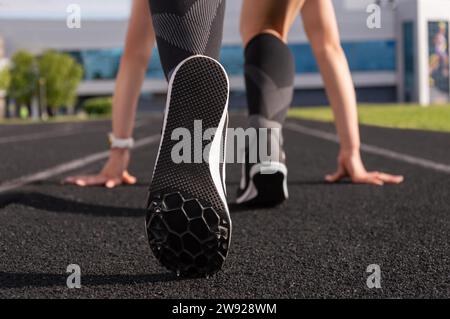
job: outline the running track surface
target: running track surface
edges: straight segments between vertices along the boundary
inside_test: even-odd
[[[450,173],[371,153],[362,153],[368,168],[404,174],[407,182],[399,186],[357,186],[346,183],[330,185],[323,182],[323,175],[334,170],[338,148],[337,143],[292,129],[285,130],[289,170],[290,200],[277,209],[243,210],[231,206],[233,225],[232,246],[224,270],[210,279],[179,279],[160,266],[149,250],[144,231],[144,205],[149,181],[157,151],[157,139],[146,141],[142,147],[134,151],[130,171],[139,177],[138,185],[110,190],[59,185],[60,180],[68,174],[97,172],[103,163],[102,159],[58,175],[49,175],[47,179],[0,192],[0,297],[65,298],[244,298],[363,297],[367,298],[450,297]],[[0,183],[7,183],[86,156],[103,152],[106,148],[105,135],[110,129],[107,121],[64,124],[40,124],[24,126],[0,126]],[[367,144],[450,167],[450,134],[362,127],[363,141]],[[160,132],[161,116],[143,116],[135,136],[138,140],[156,135]],[[82,289],[66,288],[66,267],[70,264],[81,265]],[[382,272],[381,289],[368,289],[366,267],[371,264],[379,264]],[[227,178],[228,192],[232,201],[239,182],[240,166],[229,164]],[[299,126],[323,133],[335,133],[330,124],[290,120],[291,126]],[[237,127],[244,124],[243,115],[233,115],[230,126]]]

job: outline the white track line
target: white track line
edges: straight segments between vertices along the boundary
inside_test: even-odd
[[[48,138],[56,138],[61,137],[83,133],[88,133],[99,132],[104,131],[104,129],[94,128],[85,129],[77,127],[75,128],[67,129],[51,131],[52,132],[46,132],[27,134],[5,137],[0,137],[0,144],[15,143],[19,142],[32,141]],[[135,123],[135,128],[139,128],[148,123],[144,120],[140,120]]]
[[[81,168],[88,165],[108,158],[109,154],[109,150],[105,151],[96,153],[74,160],[53,167],[34,174],[28,175],[0,184],[0,193],[12,190],[37,181],[43,180],[77,169]],[[133,149],[137,149],[151,144],[158,143],[160,138],[159,134],[138,140],[137,140],[133,148]]]
[[[361,150],[367,153],[376,155],[399,161],[418,166],[436,171],[445,173],[450,174],[450,165],[448,165],[417,157],[400,153],[386,149],[376,146],[365,144],[361,144]],[[290,122],[285,123],[286,128],[296,132],[337,143],[340,143],[337,135],[320,130],[315,129],[306,127],[302,125]]]

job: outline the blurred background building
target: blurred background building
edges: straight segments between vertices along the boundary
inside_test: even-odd
[[[365,102],[395,102],[399,101],[427,103],[449,101],[448,26],[450,19],[450,0],[399,0],[395,1],[353,0],[334,0],[343,46],[349,61],[359,100]],[[0,36],[5,40],[5,53],[8,58],[17,50],[22,49],[38,52],[50,48],[69,53],[84,66],[84,79],[78,90],[80,96],[108,95],[112,93],[123,46],[130,4],[130,0],[99,0],[95,1],[77,0],[81,7],[81,29],[71,29],[66,26],[67,6],[74,1],[58,0],[0,0]],[[309,105],[326,104],[322,80],[299,18],[290,34],[290,45],[296,57],[296,105]],[[221,59],[230,76],[232,89],[236,97],[243,94],[243,50],[240,44],[239,28],[240,0],[228,0],[223,46]],[[156,50],[149,65],[143,93],[163,93],[167,86],[159,62]],[[375,2],[380,5],[381,28],[370,28],[366,22],[373,13],[367,7]]]

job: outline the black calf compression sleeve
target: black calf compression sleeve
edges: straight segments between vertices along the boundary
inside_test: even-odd
[[[247,99],[251,126],[265,126],[251,123],[256,119],[257,121],[276,122],[283,125],[288,110],[292,101],[295,72],[295,65],[294,58],[290,50],[286,44],[278,38],[270,34],[264,33],[256,36],[249,42],[245,50],[245,79],[247,91]]]
[[[149,0],[155,32],[162,64],[166,77],[168,78],[172,70],[182,61],[190,56],[199,54],[208,56],[218,60],[222,38],[225,7],[225,0]]]

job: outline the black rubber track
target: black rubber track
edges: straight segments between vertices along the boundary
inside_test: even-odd
[[[276,208],[266,209],[243,209],[230,207],[233,223],[233,243],[222,271],[208,279],[183,280],[161,267],[149,249],[143,226],[146,211],[142,202],[146,196],[159,142],[133,151],[129,171],[138,178],[138,184],[108,189],[101,187],[86,188],[64,185],[59,182],[67,175],[98,173],[104,165],[103,161],[39,182],[0,195],[0,298],[158,298],[184,299],[202,298],[450,298],[450,191],[450,175],[402,162],[362,152],[366,168],[406,175],[402,185],[380,187],[343,183],[331,184],[323,182],[323,176],[334,171],[339,146],[335,143],[285,129],[284,133],[289,175],[289,200]],[[2,182],[54,166],[86,155],[105,150],[105,136],[110,130],[110,121],[18,125],[0,125],[0,136],[4,137],[60,130],[64,132],[70,126],[77,130],[77,134],[0,145],[0,178]],[[370,127],[363,125],[360,132],[364,143],[450,165],[450,134],[443,133]],[[139,120],[146,124],[137,128],[134,135],[136,141],[161,132],[162,110],[156,114],[139,113]],[[227,181],[229,200],[233,201],[241,178],[241,163],[227,165]],[[382,272],[381,289],[369,289],[365,283],[370,274],[365,271],[369,264],[379,264]],[[70,263],[81,266],[81,289],[68,289],[66,268]],[[298,124],[331,133],[335,133],[334,124],[294,120]],[[244,113],[230,116],[230,128],[246,127],[246,117]]]

